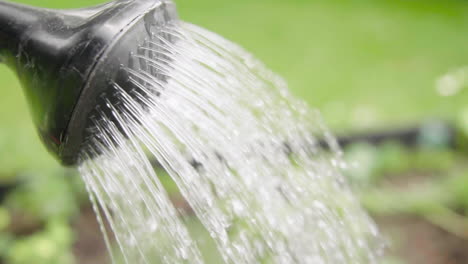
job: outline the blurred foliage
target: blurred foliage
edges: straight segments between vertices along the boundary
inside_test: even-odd
[[[24,238],[17,239],[12,245],[5,255],[6,262],[10,264],[29,264],[33,263],[38,264],[63,263],[74,263],[74,259],[70,248],[73,242],[73,234],[67,221],[50,218],[44,230],[42,230]]]
[[[442,146],[409,149],[396,142],[390,142],[378,147],[364,143],[356,144],[346,149],[346,156],[350,161],[349,175],[362,192],[365,205],[375,213],[415,213],[423,215],[433,221],[457,234],[465,224],[462,211],[468,208],[468,177],[465,157],[460,152],[468,153],[468,101],[467,76],[463,75],[468,64],[468,2],[460,0],[391,0],[237,0],[178,0],[180,15],[183,19],[208,28],[242,45],[287,79],[294,93],[322,111],[325,118],[335,131],[343,132],[367,130],[376,127],[391,128],[396,125],[411,123],[430,118],[449,120],[457,124],[459,153]],[[9,264],[31,263],[70,264],[74,262],[70,249],[75,238],[70,222],[87,201],[83,186],[75,172],[61,167],[45,150],[35,133],[24,97],[12,72],[0,66],[0,83],[2,90],[0,101],[0,186],[19,186],[10,191],[0,206],[0,255]],[[105,0],[17,0],[23,3],[52,8],[68,8],[89,6]],[[385,183],[390,179],[410,180],[415,174],[429,176],[410,188],[397,188]],[[422,143],[432,142],[432,131],[429,131]],[[166,176],[165,181],[170,190],[177,189]],[[23,235],[24,229],[31,231]]]
[[[375,214],[386,215],[407,214],[420,215],[430,222],[458,236],[468,238],[468,156],[449,148],[440,146],[436,148],[425,145],[421,145],[415,148],[409,148],[397,142],[389,142],[379,146],[375,146],[364,143],[357,143],[349,147],[344,158],[348,161],[350,168],[346,172],[361,194],[362,201],[365,207]]]
[[[19,175],[20,181],[7,195],[0,210],[0,256],[9,264],[26,264],[35,263],[39,264],[62,263],[74,263],[71,248],[74,241],[74,233],[69,221],[79,213],[79,206],[87,201],[82,183],[76,173],[61,169],[56,169],[45,174],[38,172],[31,175]]]
[[[460,112],[457,119],[457,128],[459,132],[457,139],[458,143],[460,146],[464,151],[464,152],[468,154],[468,106],[467,104]]]

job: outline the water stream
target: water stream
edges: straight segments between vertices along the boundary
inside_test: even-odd
[[[341,172],[344,166],[339,148],[317,112],[290,95],[286,83],[243,49],[215,34],[191,24],[175,21],[165,25],[159,34],[143,43],[132,56],[135,62],[132,67],[126,69],[133,89],[123,89],[116,83],[111,94],[119,100],[110,100],[97,108],[92,128],[93,134],[81,156],[82,164],[80,168],[101,223],[108,222],[112,232],[102,227],[114,263],[209,263],[202,244],[191,232],[161,182],[158,167],[167,172],[193,213],[216,246],[216,251],[225,263],[377,263],[382,246],[376,227],[360,206],[359,202],[351,192]]]

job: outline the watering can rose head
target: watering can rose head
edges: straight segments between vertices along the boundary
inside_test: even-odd
[[[142,67],[131,55],[138,52],[138,44],[154,35],[158,34],[164,24],[177,21],[177,15],[174,4],[167,0],[140,0],[136,1],[120,0],[95,7],[75,10],[54,10],[37,8],[0,1],[0,60],[14,70],[21,82],[30,105],[34,121],[43,141],[51,152],[65,165],[75,165],[80,151],[89,133],[90,117],[99,118],[94,110],[103,102],[103,98],[112,99],[112,94],[106,93],[114,84],[126,89],[128,81],[126,77],[126,68]]]

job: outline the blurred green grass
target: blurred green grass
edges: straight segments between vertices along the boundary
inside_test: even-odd
[[[292,0],[288,1],[272,0],[239,0],[235,1],[219,0],[181,0],[177,2],[181,18],[212,30],[241,45],[261,59],[268,66],[286,78],[294,93],[322,111],[327,122],[336,132],[365,129],[382,126],[387,127],[433,118],[454,119],[461,109],[467,107],[468,97],[467,89],[452,97],[440,97],[435,90],[436,79],[449,71],[468,65],[468,2],[459,0],[436,1],[420,0],[411,1],[399,0]],[[2,89],[0,102],[0,174],[11,175],[24,170],[45,170],[58,165],[45,152],[36,135],[30,119],[24,97],[14,76],[5,67],[0,66],[0,82]],[[92,5],[103,1],[91,0],[72,1],[56,0],[22,0],[17,2],[52,8],[72,8]]]

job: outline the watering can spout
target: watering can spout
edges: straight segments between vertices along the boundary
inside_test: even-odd
[[[69,165],[75,164],[83,137],[87,116],[72,118],[76,115],[84,115],[89,108],[95,107],[96,99],[91,97],[99,96],[98,92],[86,92],[87,96],[82,95],[86,89],[106,90],[106,81],[115,77],[120,66],[127,64],[127,56],[131,51],[129,41],[147,37],[149,33],[145,24],[148,16],[162,14],[166,17],[168,12],[175,15],[175,8],[170,0],[120,0],[89,8],[69,10],[56,10],[32,7],[0,0],[0,62],[5,63],[15,72],[21,82],[30,106],[34,122],[43,141],[51,152],[64,164]],[[73,119],[80,122],[71,123]],[[99,84],[91,80],[99,80]],[[126,43],[123,39],[129,39]]]
[[[64,11],[33,7],[25,5],[0,1],[0,60],[11,68],[16,74],[20,80],[31,109],[33,119],[41,137],[48,148],[54,153],[59,153],[68,122],[85,81],[86,76],[93,64],[92,57],[98,56],[104,46],[100,47],[98,42],[93,42],[91,38],[96,32],[96,25],[106,18],[100,13],[111,7],[107,5],[101,6],[90,9]]]
[[[80,26],[82,26],[88,22],[101,11],[112,5],[107,4],[92,8],[71,10],[57,10],[35,7],[17,3],[13,3],[0,0],[0,55],[6,62],[6,58],[18,55],[21,51],[22,46],[29,41],[37,42],[38,45],[48,45],[48,48],[55,51],[65,45],[64,41],[64,37],[71,37],[80,30]]]
[[[42,13],[47,12],[38,8],[34,8],[24,5],[0,1],[0,55],[4,62],[7,56],[16,53],[23,34],[27,31],[27,29],[37,23]]]

